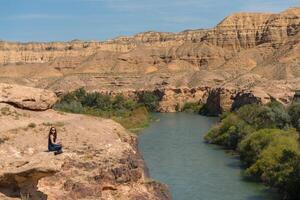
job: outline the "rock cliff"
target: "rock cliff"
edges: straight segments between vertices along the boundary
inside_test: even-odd
[[[0,46],[0,63],[4,64],[13,63],[46,63],[54,60],[58,58],[69,57],[88,57],[99,51],[124,52],[128,52],[142,45],[154,48],[170,49],[172,47],[177,47],[185,43],[207,43],[211,45],[234,50],[252,48],[264,43],[272,43],[275,45],[284,43],[286,39],[299,33],[300,16],[299,8],[295,7],[286,10],[278,14],[252,13],[236,13],[227,17],[215,27],[211,29],[188,30],[178,33],[156,32],[150,32],[140,33],[134,36],[120,37],[107,41],[100,42],[94,41],[85,41],[76,40],[69,42],[31,43],[18,43],[1,41]]]
[[[204,102],[208,96],[208,92],[199,91],[195,98],[190,98],[194,95],[186,91],[186,96],[177,94],[175,90],[188,87],[187,91],[197,88],[221,88],[220,91],[229,87],[243,91],[262,91],[285,103],[290,101],[291,92],[299,88],[300,84],[300,67],[299,63],[300,57],[300,8],[295,7],[276,14],[272,13],[235,13],[227,17],[214,27],[210,29],[187,30],[178,33],[160,32],[150,32],[140,33],[133,36],[125,36],[106,41],[82,41],[76,40],[68,42],[34,43],[0,42],[0,82],[18,84],[48,89],[57,92],[73,90],[82,86],[91,91],[106,91],[113,92],[120,91],[125,94],[130,91],[153,90],[157,89],[166,91],[159,108],[160,111],[175,111],[175,105],[181,105],[188,101],[195,102]],[[275,94],[274,88],[279,88],[280,94]],[[227,101],[225,96],[221,94],[221,101]]]
[[[166,186],[148,178],[143,161],[137,150],[137,142],[136,137],[127,132],[122,126],[111,120],[80,115],[61,113],[51,110],[40,111],[24,110],[5,103],[0,103],[0,199],[26,199],[37,200],[46,199],[50,200],[65,199],[104,199],[129,200],[151,199],[155,200],[171,198]],[[47,151],[47,142],[48,132],[51,126],[55,126],[58,131],[58,138],[63,143],[64,153],[56,156],[52,153]],[[41,90],[25,87],[23,92],[34,91],[38,94]],[[14,95],[13,89],[9,95]]]

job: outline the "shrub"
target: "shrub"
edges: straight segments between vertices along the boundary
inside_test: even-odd
[[[280,104],[276,102],[272,102],[265,106],[261,106],[253,104],[246,105],[242,107],[237,111],[233,113],[225,113],[221,116],[221,120],[220,124],[211,129],[206,135],[205,138],[206,142],[222,145],[228,147],[235,150],[239,143],[243,138],[256,130],[267,128],[281,128],[288,129],[290,126],[290,118],[284,107]]]
[[[296,102],[294,103],[290,106],[288,110],[288,114],[289,114],[291,118],[291,122],[294,127],[299,131],[300,131],[300,120],[299,122],[300,116],[300,102]]]
[[[232,149],[236,149],[239,142],[247,135],[254,131],[255,130],[244,121],[238,117],[235,113],[231,113],[225,118],[219,124],[215,126],[206,134],[205,139],[206,141],[210,143],[222,145],[224,146]]]
[[[197,113],[199,112],[203,105],[199,103],[195,102],[189,102],[185,103],[182,109],[182,111],[186,112]]]
[[[300,193],[299,187],[300,183],[300,154],[296,130],[291,128],[293,126],[300,131],[300,103],[296,102],[291,105],[287,112],[283,105],[277,102],[272,102],[262,106],[253,104],[244,106],[235,112],[222,115],[220,123],[212,128],[205,137],[205,140],[211,143],[219,144],[234,149],[238,146],[241,159],[246,165],[246,173],[250,176],[258,178],[270,186],[278,188],[284,199],[300,199]]]
[[[256,129],[269,128],[285,128],[289,127],[290,122],[290,118],[283,106],[279,106],[279,104],[275,103],[271,103],[271,104],[264,106],[259,106],[255,104],[246,105],[242,107],[237,111],[237,115],[245,121]]]
[[[118,110],[124,109],[125,105],[124,107],[125,99],[123,95],[117,95],[113,100],[112,104],[112,108],[115,109],[120,109]]]
[[[123,107],[128,110],[132,110],[138,106],[137,102],[135,102],[135,101],[131,99],[129,99],[125,100],[125,102],[123,103]]]
[[[276,101],[269,102],[266,106],[270,107],[272,111],[275,115],[275,119],[276,127],[277,127],[281,129],[286,129],[291,127],[291,119],[285,107],[280,103]]]
[[[285,151],[298,151],[298,144],[296,140],[292,137],[285,137],[287,136],[280,137],[277,136],[273,138],[273,140],[264,148],[263,148],[256,162],[252,165],[246,170],[247,174],[257,177],[258,177],[266,183],[271,186],[277,185],[276,184],[276,183],[272,181],[272,176],[275,176],[276,171],[275,169],[279,162]]]
[[[239,148],[239,152],[241,156],[242,161],[247,165],[245,166],[249,166],[256,162],[262,151],[276,138],[289,137],[293,137],[293,139],[295,139],[296,133],[294,130],[290,130],[286,131],[278,129],[261,129],[249,135],[240,143]]]
[[[84,107],[91,107],[98,108],[102,110],[108,110],[111,106],[111,102],[110,97],[107,97],[99,93],[95,92],[94,93],[86,94],[88,95],[84,96],[82,100],[80,101]]]
[[[300,183],[300,159],[299,146],[296,137],[296,130],[291,130],[285,131],[277,129],[264,129],[252,134],[244,141],[240,144],[241,152],[241,156],[243,160],[248,162],[248,168],[245,173],[261,180],[266,184],[272,187],[278,188],[279,192],[283,195],[283,199],[299,199],[300,195],[299,187]]]
[[[291,150],[287,150],[285,149],[282,153],[277,164],[274,166],[272,168],[267,174],[268,177],[271,185],[278,188],[283,197],[283,199],[300,199],[300,193],[299,189],[300,181],[300,155],[298,151]]]
[[[138,102],[144,105],[145,105],[146,108],[150,111],[155,111],[158,105],[159,101],[159,97],[152,92],[145,92],[139,95],[139,100]]]
[[[65,94],[58,103],[55,104],[54,109],[66,112],[85,114],[104,117],[108,118],[112,118],[119,122],[126,128],[140,127],[144,127],[148,122],[149,118],[149,114],[146,107],[140,104],[133,99],[126,99],[123,95],[119,95],[112,97],[108,95],[104,95],[97,92],[87,93],[84,88],[80,88],[72,92]],[[155,98],[148,94],[143,97],[146,102],[148,106],[157,104]]]

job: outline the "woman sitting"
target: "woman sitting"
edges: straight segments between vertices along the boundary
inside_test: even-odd
[[[62,153],[62,147],[61,143],[57,141],[57,132],[55,127],[51,127],[49,132],[48,139],[48,149],[49,151],[53,151],[55,154],[56,155]]]

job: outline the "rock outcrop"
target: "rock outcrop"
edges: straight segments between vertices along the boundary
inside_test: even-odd
[[[208,93],[208,88],[203,87],[205,88],[198,87],[200,88],[165,88],[161,90],[160,91],[162,95],[159,105],[157,109],[158,112],[178,112],[182,111],[183,108],[186,103],[195,103],[202,104],[206,102],[206,96]]]
[[[284,85],[280,85],[280,82],[272,82],[271,86],[267,87],[262,87],[264,88],[253,86],[255,87],[247,88],[230,87],[225,85],[220,87],[211,88],[208,92],[208,96],[206,101],[200,113],[206,115],[213,116],[217,116],[224,112],[236,110],[242,106],[248,104],[266,104],[273,100],[281,103],[286,106],[290,104],[294,100],[295,91],[291,90],[292,89]]]
[[[6,199],[10,199],[7,197],[19,197],[22,199],[40,199],[42,200],[47,199],[47,195],[44,194],[38,190],[38,183],[40,179],[51,176],[58,172],[61,167],[62,162],[53,163],[54,161],[50,159],[46,152],[33,155],[31,158],[23,159],[24,160],[18,159],[8,165],[6,160],[2,164],[0,173],[0,197]]]
[[[190,92],[197,88],[232,88],[238,92],[246,91],[261,91],[285,104],[290,102],[292,91],[299,88],[300,84],[299,50],[300,46],[300,8],[294,7],[277,14],[269,13],[236,13],[227,17],[212,29],[189,30],[177,33],[161,32],[147,32],[127,37],[121,37],[102,42],[93,41],[89,42],[80,41],[40,43],[17,43],[4,41],[0,43],[0,82],[12,84],[13,83],[42,88],[58,92],[71,91],[83,86],[90,91],[105,91],[112,93],[132,94],[142,91],[162,90],[164,94],[158,110],[164,112],[173,112],[186,102],[205,102],[209,92],[199,90],[194,94]],[[220,91],[220,100],[214,99],[221,104],[221,108],[215,107],[214,113],[218,113],[231,107],[231,94]],[[246,97],[242,95],[241,97],[245,102]],[[276,93],[277,88],[281,93]]]
[[[215,116],[221,114],[221,113],[226,111],[230,111],[232,105],[234,101],[235,100],[233,100],[236,95],[237,91],[235,89],[229,88],[214,88],[209,91],[209,92],[207,100],[200,112],[201,114],[211,116]]]
[[[117,123],[111,120],[94,117],[56,112],[50,109],[43,111],[26,110],[15,107],[9,103],[0,103],[0,199],[10,200],[15,199],[26,199],[37,200],[46,199],[50,200],[67,199],[109,199],[122,200],[143,199],[164,200],[171,199],[167,186],[150,179],[145,172],[145,165],[137,149],[137,139]],[[51,126],[56,126],[58,133],[58,138],[63,143],[64,154],[56,155],[47,151],[48,133]],[[20,86],[25,93],[34,89]],[[15,95],[11,89],[8,98]]]
[[[23,109],[35,110],[39,111],[42,110],[46,110],[50,108],[56,103],[57,99],[57,97],[54,92],[43,89],[34,88],[18,85],[12,84],[8,84],[0,83],[0,103],[7,103]]]

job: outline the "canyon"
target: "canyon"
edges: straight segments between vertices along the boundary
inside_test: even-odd
[[[140,91],[148,90],[153,91],[158,90],[162,91],[161,105],[158,110],[164,112],[174,112],[186,102],[195,102],[206,103],[207,98],[213,99],[220,109],[206,113],[217,114],[223,110],[229,110],[235,101],[235,106],[241,103],[236,95],[242,93],[252,93],[260,103],[275,99],[285,104],[289,103],[293,97],[294,92],[299,89],[300,63],[300,8],[294,7],[277,14],[267,13],[235,13],[227,17],[212,29],[187,30],[179,33],[157,32],[146,32],[131,36],[123,36],[107,41],[84,41],[76,40],[68,42],[28,43],[9,42],[1,41],[0,46],[0,82],[13,83],[52,90],[56,93],[61,93],[83,87],[90,91],[121,93],[127,95]],[[207,110],[215,106],[208,105]]]
[[[138,151],[136,137],[112,120],[59,112],[51,109],[64,93],[83,87],[90,92],[95,91],[113,96],[119,94],[135,99],[140,93],[151,92],[159,97],[158,112],[174,112],[181,111],[186,103],[204,104],[201,113],[207,115],[217,115],[230,110],[234,110],[246,104],[252,103],[265,104],[273,100],[287,105],[299,94],[300,86],[300,8],[295,7],[276,14],[270,13],[236,13],[227,17],[212,29],[186,30],[178,33],[160,32],[145,32],[130,36],[123,36],[106,41],[85,41],[75,40],[68,42],[35,42],[25,43],[1,41],[0,46],[0,164],[0,199],[113,199],[139,199],[172,199],[167,186],[149,178],[142,158]],[[66,147],[63,154],[55,156],[45,150],[49,126],[56,126],[61,140]]]

